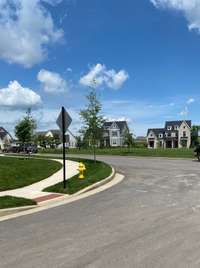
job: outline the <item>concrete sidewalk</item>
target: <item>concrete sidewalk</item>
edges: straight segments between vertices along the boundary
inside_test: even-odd
[[[59,194],[43,192],[41,191],[47,187],[51,186],[60,182],[63,180],[63,168],[60,169],[60,170],[48,178],[28,186],[12,190],[4,191],[0,192],[0,196],[3,196],[7,195],[11,196],[20,197],[31,199],[33,199],[39,202],[58,197],[63,195]],[[71,160],[66,160],[66,179],[70,178],[78,173],[78,162],[70,161]],[[62,160],[56,159],[51,159],[53,160],[62,163]]]

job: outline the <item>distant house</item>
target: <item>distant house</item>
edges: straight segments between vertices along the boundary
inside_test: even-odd
[[[144,136],[138,136],[135,138],[135,142],[139,142],[138,143],[140,142],[143,143],[141,142],[145,143],[146,141],[146,137]]]
[[[0,127],[0,150],[4,149],[4,148],[12,143],[13,139],[12,137],[7,130],[6,130],[2,127]]]
[[[61,131],[58,129],[53,129],[45,131],[40,131],[36,132],[36,135],[39,136],[43,136],[52,138],[59,137],[60,139],[60,143],[62,142]],[[66,133],[66,147],[73,148],[77,147],[76,146],[76,140],[75,136],[71,133],[72,132],[68,130]]]
[[[115,147],[124,146],[124,134],[129,131],[128,125],[126,121],[111,121],[109,122],[105,122],[103,128],[104,128],[103,139],[103,146],[108,147]]]
[[[156,128],[148,129],[147,136],[148,149],[149,148],[181,148],[185,147],[189,148],[191,144],[191,124],[192,126],[191,120],[181,120],[179,121],[167,121],[164,128]]]

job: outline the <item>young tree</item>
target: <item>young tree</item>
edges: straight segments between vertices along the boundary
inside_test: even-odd
[[[127,131],[126,131],[124,135],[124,145],[126,145],[129,149],[134,146],[134,139],[133,134]]]
[[[76,146],[80,151],[82,146],[83,146],[83,142],[81,136],[77,136],[76,139]]]
[[[97,147],[99,141],[101,140],[103,132],[103,125],[105,121],[100,113],[102,108],[102,106],[100,102],[97,97],[97,95],[94,89],[93,88],[87,96],[88,104],[85,109],[80,111],[80,115],[83,121],[84,125],[82,129],[82,132],[85,138],[86,136],[89,141],[89,143],[93,148],[94,160],[96,163],[96,145]]]
[[[28,110],[27,115],[20,121],[18,123],[15,127],[15,134],[19,141],[24,145],[25,143],[29,143],[33,141],[34,133],[35,128],[36,130],[36,123],[34,119],[32,118],[30,110]]]

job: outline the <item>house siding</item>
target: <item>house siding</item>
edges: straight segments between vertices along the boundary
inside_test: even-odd
[[[155,149],[159,147],[160,148],[181,148],[185,147],[189,148],[191,144],[191,121],[186,121],[182,120],[184,121],[178,121],[166,122],[165,124],[165,128],[161,129],[149,129],[147,134],[147,138],[148,148],[153,148]]]

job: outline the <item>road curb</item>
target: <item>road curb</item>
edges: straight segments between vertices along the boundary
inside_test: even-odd
[[[39,205],[32,207],[34,206],[16,208],[8,209],[4,209],[4,213],[9,213],[6,215],[1,215],[2,210],[0,210],[0,222],[14,218],[31,214],[35,213],[52,208],[62,205],[68,204],[88,197],[100,192],[101,192],[121,182],[124,178],[124,176],[115,172],[115,170],[112,166],[112,171],[111,175],[103,180],[92,185],[74,194],[69,196],[70,195],[63,196],[63,199],[57,200],[55,198],[55,202],[54,203],[51,199],[48,203],[46,200],[42,206],[41,202]],[[14,213],[11,212],[13,211]]]
[[[110,165],[112,169],[112,172],[110,176],[102,180],[87,187],[72,195],[69,196],[77,196],[84,193],[95,189],[102,186],[107,183],[111,181],[114,177],[116,173],[115,169]]]

